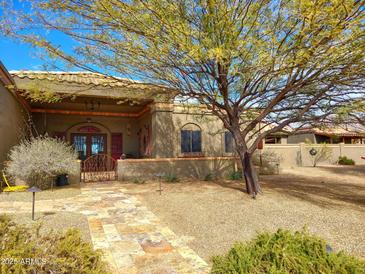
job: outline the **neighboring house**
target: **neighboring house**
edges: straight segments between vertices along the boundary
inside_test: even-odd
[[[288,142],[288,140],[289,132],[285,131],[281,131],[273,134],[271,134],[265,137],[265,144],[287,144]]]
[[[295,133],[288,136],[288,144],[294,144],[304,142],[310,142],[314,144],[326,143],[331,144],[337,144],[341,143],[350,144],[365,144],[365,128],[358,125],[354,126],[348,125],[329,125],[323,128],[304,128],[296,131]]]

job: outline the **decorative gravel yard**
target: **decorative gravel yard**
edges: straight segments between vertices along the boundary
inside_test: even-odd
[[[291,174],[261,177],[264,194],[253,200],[246,194],[242,192],[242,183],[237,181],[225,181],[211,182],[197,181],[174,183],[163,183],[163,191],[161,197],[157,191],[159,185],[154,182],[147,182],[141,185],[127,184],[125,187],[129,193],[137,194],[141,201],[171,228],[176,233],[185,239],[190,239],[188,245],[200,256],[207,261],[214,255],[225,253],[232,245],[236,241],[248,240],[262,230],[275,231],[279,228],[285,228],[296,231],[306,225],[309,231],[324,238],[337,251],[342,250],[353,255],[365,257],[365,184],[361,172],[349,175],[343,171],[336,169],[342,176],[332,170],[307,168],[303,170],[297,170]],[[317,177],[302,176],[304,174],[315,174],[320,171]]]

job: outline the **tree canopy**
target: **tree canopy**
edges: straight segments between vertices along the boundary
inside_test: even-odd
[[[85,69],[120,75],[131,75],[150,82],[167,85],[179,90],[182,95],[195,98],[220,118],[227,129],[232,132],[242,162],[250,156],[264,137],[291,125],[297,126],[322,119],[364,96],[365,50],[364,1],[354,0],[137,0],[48,0],[33,1],[33,8],[31,12],[21,14],[14,12],[19,20],[4,18],[13,24],[3,24],[3,32],[46,50],[50,56],[60,58]],[[40,28],[64,33],[75,41],[75,50],[69,51],[51,42],[44,31],[39,31]],[[247,191],[257,193],[260,187],[253,186]]]

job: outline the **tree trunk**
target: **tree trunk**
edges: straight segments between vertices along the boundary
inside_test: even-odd
[[[252,156],[250,153],[246,152],[241,152],[239,153],[242,166],[242,173],[244,180],[245,178],[246,186],[246,192],[254,198],[256,198],[256,195],[261,192],[261,189],[259,185],[258,178],[256,171],[252,162]]]

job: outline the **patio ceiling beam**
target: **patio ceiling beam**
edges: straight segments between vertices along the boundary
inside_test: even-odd
[[[137,118],[141,116],[145,113],[149,111],[151,109],[148,107],[143,108],[140,112],[134,113],[129,113],[109,112],[104,112],[84,111],[68,110],[54,109],[50,109],[32,108],[31,111],[33,113],[44,113],[55,114],[70,115],[91,116],[98,116],[119,117],[132,117]]]

